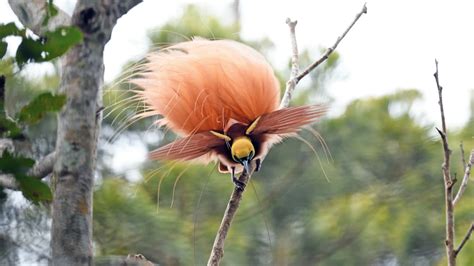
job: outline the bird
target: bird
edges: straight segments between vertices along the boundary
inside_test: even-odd
[[[195,37],[193,40],[178,43],[148,55],[141,69],[131,81],[137,86],[133,90],[138,98],[147,108],[137,116],[143,117],[160,116],[155,122],[158,126],[164,126],[178,135],[177,139],[149,153],[149,159],[156,160],[191,161],[206,163],[217,160],[219,172],[229,173],[233,182],[237,188],[243,189],[246,185],[235,176],[244,171],[250,173],[253,162],[255,171],[259,171],[263,161],[272,146],[286,138],[294,136],[304,127],[317,121],[328,110],[324,104],[318,104],[279,108],[280,96],[280,86],[272,68],[263,55],[249,46],[233,40],[211,40]]]

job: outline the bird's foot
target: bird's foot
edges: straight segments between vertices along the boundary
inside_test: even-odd
[[[247,185],[243,182],[239,180],[234,176],[233,175],[232,180],[237,189],[241,191],[245,191],[244,190],[246,186]]]

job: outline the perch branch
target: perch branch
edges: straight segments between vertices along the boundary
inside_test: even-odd
[[[361,11],[357,14],[351,24],[346,29],[341,36],[339,36],[333,46],[327,49],[323,55],[317,60],[307,67],[300,73],[294,77],[290,76],[290,78],[286,84],[286,89],[279,108],[284,108],[288,106],[291,100],[292,94],[295,88],[299,81],[322,63],[327,60],[330,55],[337,47],[342,40],[347,34],[359,19],[362,15],[367,13],[367,9],[366,4],[364,4]],[[287,19],[287,23],[290,28],[290,32],[292,40],[293,51],[292,64],[292,73],[298,73],[298,64],[293,61],[295,51],[297,52],[296,40],[295,35],[294,29],[296,25],[296,21],[293,22],[289,19]],[[296,59],[297,61],[297,54]]]
[[[465,164],[465,170],[463,178],[461,184],[457,193],[453,201],[453,205],[456,205],[459,201],[463,194],[468,184],[471,170],[472,164],[474,164],[474,150],[472,150],[470,155],[469,160],[467,164]]]
[[[442,130],[436,128],[442,140],[444,159],[442,166],[445,190],[445,204],[446,226],[446,241],[445,239],[446,253],[448,262],[448,266],[456,266],[456,254],[454,248],[454,215],[453,194],[452,192],[454,183],[456,182],[456,179],[452,179],[450,173],[450,159],[451,151],[448,146],[447,133],[446,127],[444,110],[442,96],[442,92],[443,88],[440,84],[439,79],[438,65],[438,61],[435,59],[436,70],[434,74],[435,79],[438,92],[439,100],[440,111],[442,126]]]
[[[232,221],[239,206],[243,195],[244,190],[235,186],[227,205],[225,212],[218,231],[216,235],[212,249],[211,254],[208,261],[208,266],[215,266],[219,265],[220,261],[224,255],[224,243]],[[254,169],[253,166],[249,174],[244,170],[242,174],[240,175],[239,180],[247,185],[249,179],[250,179]]]
[[[70,16],[60,9],[56,7],[58,13],[54,16],[49,18],[47,25],[43,25],[44,20],[47,14],[47,1],[43,0],[8,0],[10,6],[13,11],[19,19],[21,23],[38,35],[42,35],[44,32],[53,30],[60,26],[66,26],[70,24]]]
[[[474,222],[472,222],[469,229],[468,230],[462,241],[458,247],[455,251],[455,255],[457,256],[460,252],[471,236],[474,231]]]

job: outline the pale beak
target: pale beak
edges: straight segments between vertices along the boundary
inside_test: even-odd
[[[246,172],[248,174],[250,173],[250,169],[249,160],[244,160],[242,161],[242,165],[243,165]]]

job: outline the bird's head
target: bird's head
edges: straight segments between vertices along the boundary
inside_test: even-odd
[[[231,146],[231,154],[232,158],[234,161],[243,165],[248,174],[250,169],[249,165],[255,154],[255,149],[250,139],[251,138],[245,137],[247,136],[242,136],[233,141],[232,145]]]
[[[252,141],[249,136],[255,128],[258,122],[259,118],[258,118],[253,122],[241,132],[236,136],[232,138],[228,135],[220,133],[213,131],[211,133],[220,138],[224,139],[229,150],[230,150],[230,154],[233,161],[242,165],[248,174],[250,171],[250,163],[254,157],[256,152]]]

